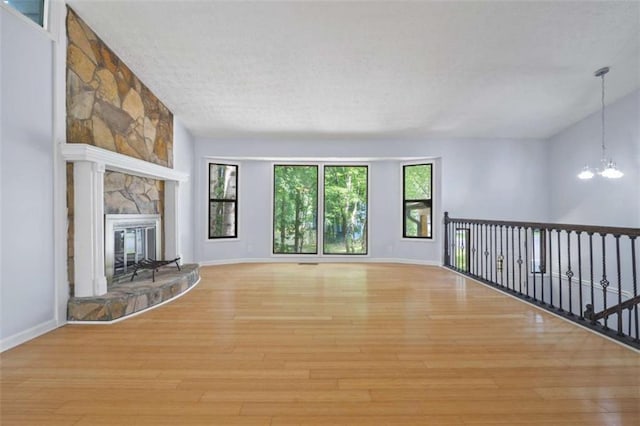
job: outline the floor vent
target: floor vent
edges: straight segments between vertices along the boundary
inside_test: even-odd
[[[298,265],[303,266],[314,266],[319,264],[316,262],[301,262],[299,263],[298,264]]]

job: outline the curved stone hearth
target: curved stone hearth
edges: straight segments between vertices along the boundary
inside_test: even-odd
[[[113,284],[105,295],[94,297],[73,297],[69,299],[67,321],[113,321],[147,309],[176,297],[185,292],[199,281],[199,267],[195,264],[182,265],[179,272],[175,266],[162,266],[155,275],[156,279],[152,283],[151,272],[147,271],[139,272],[140,276],[130,283],[129,281]]]

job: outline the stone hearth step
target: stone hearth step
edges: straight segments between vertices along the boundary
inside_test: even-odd
[[[131,282],[122,282],[111,285],[106,294],[95,297],[73,297],[69,299],[67,321],[113,321],[144,310],[174,298],[185,292],[199,281],[199,268],[197,264],[187,264],[181,266],[181,271],[176,267],[165,266],[155,273],[155,282],[152,281],[151,273],[141,273],[137,279]]]

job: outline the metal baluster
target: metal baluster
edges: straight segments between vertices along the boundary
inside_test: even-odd
[[[553,284],[552,269],[552,233],[553,229],[549,229],[549,236],[548,240],[549,244],[548,243],[549,261],[548,263],[549,267],[549,274],[550,296],[550,301],[549,305],[554,308],[553,301],[553,289],[552,282]]]
[[[496,255],[497,251],[496,250],[496,245],[497,243],[496,238],[497,226],[493,224],[492,229],[491,239],[492,243],[491,250],[490,259],[492,274],[492,282],[495,284],[497,281],[497,276]]]
[[[452,223],[451,233],[452,249],[452,258],[453,256],[452,266],[457,270],[459,270],[458,263],[458,238],[457,234],[458,222],[456,221]]]
[[[483,277],[487,280],[490,280],[490,276],[489,253],[489,243],[490,245],[489,236],[489,225],[485,225],[484,230],[484,266],[485,271],[484,269],[485,276]]]
[[[578,312],[580,320],[584,319],[582,311],[583,303],[583,294],[582,283],[583,285],[582,276],[582,268],[581,245],[581,231],[576,231],[578,246],[578,278],[579,300],[579,308]]]
[[[495,284],[496,280],[496,269],[495,252],[494,248],[496,244],[495,233],[496,235],[496,226],[492,224],[490,229],[489,227],[489,236],[492,243],[488,245],[491,253],[489,256],[489,264],[491,267],[491,282]]]
[[[636,237],[631,235],[630,239],[631,243],[631,256],[633,287],[633,294],[634,298],[638,296],[637,281],[636,262],[636,258],[635,243]],[[634,313],[635,335],[635,339],[636,341],[640,340],[639,337],[639,331],[638,310],[639,306],[637,303],[633,308]],[[631,320],[629,323],[631,327]],[[631,338],[631,333],[629,333],[629,334]]]
[[[542,235],[544,232],[545,242],[547,237],[547,228],[543,229],[540,229],[540,301],[544,306],[547,302],[544,299],[544,276],[547,272],[546,263],[547,253],[542,251],[543,247]],[[542,264],[543,260],[545,262],[545,269],[543,273],[542,269]],[[543,259],[543,253],[545,258]]]
[[[444,262],[446,265],[451,266],[450,257],[450,223],[447,219],[447,216],[445,212],[444,227]]]
[[[563,312],[563,298],[562,279],[561,256],[561,232],[560,228],[557,232],[557,239],[558,245],[557,243],[558,261],[558,272],[559,278],[558,276],[559,297],[559,312]]]
[[[486,223],[484,230],[484,262],[485,276],[484,278],[488,281],[490,281],[490,270],[489,258],[490,236],[490,231],[489,233],[490,225]]]
[[[502,232],[504,226],[500,225],[500,253],[499,257],[500,261],[500,273],[501,277],[500,280],[500,284],[503,288],[504,286],[504,265],[503,244],[503,236]]]
[[[485,279],[486,257],[487,256],[485,253],[486,249],[485,246],[486,242],[484,236],[484,235],[486,231],[486,225],[482,224],[480,228],[480,248],[482,252],[480,256],[480,272],[481,272],[480,276]]]
[[[478,241],[479,243],[478,234],[478,224],[474,224],[474,257],[475,269],[474,274],[475,276],[479,276],[480,266],[479,268],[478,255]]]
[[[529,265],[528,244],[528,228],[525,227],[525,235],[524,233],[525,239],[524,245],[525,249],[525,284],[526,298],[530,298],[529,287]]]
[[[602,245],[602,268],[603,266],[602,272],[603,276],[600,282],[601,286],[603,290],[603,305],[605,311],[607,308],[607,296],[606,292],[609,285],[610,284],[606,276],[606,250],[605,241],[606,233],[600,233]],[[608,317],[604,316],[604,328],[608,330]]]
[[[617,271],[618,293],[618,336],[623,336],[623,321],[622,314],[623,312],[621,304],[622,304],[622,288],[621,273],[620,250],[620,235],[614,235],[616,242],[616,257]]]
[[[508,290],[509,286],[509,271],[510,273],[509,266],[509,226],[506,226],[505,231],[505,258],[504,263],[506,271],[506,287]]]
[[[478,277],[482,277],[483,272],[482,253],[482,225],[478,224],[477,234],[478,242],[478,254],[477,252],[478,260],[478,267],[479,265],[478,273]]]
[[[568,265],[568,269],[566,273],[568,280],[568,286],[569,308],[569,315],[573,317],[572,298],[572,279],[574,275],[572,270],[571,259],[571,252],[570,237],[572,231],[568,230],[567,233],[567,251],[568,257],[567,261]]]
[[[521,249],[521,227],[518,227],[518,261],[517,259],[518,267],[519,289],[518,293],[521,295],[522,293],[522,272],[521,268],[522,264]],[[515,284],[514,282],[514,286],[515,288]]]
[[[593,259],[593,233],[589,231],[589,241],[590,263],[590,289],[591,305],[594,312],[596,308],[595,306],[594,285]],[[592,320],[591,323],[595,325],[595,320]]]
[[[497,225],[494,229],[494,243],[495,263],[495,279],[496,285],[498,282],[498,275],[499,271],[498,262],[499,257],[498,252],[498,227]]]
[[[536,249],[535,238],[535,229],[531,227],[532,239],[532,269],[533,291],[533,296],[534,300],[539,300],[537,299],[536,278],[536,273],[535,266],[536,252],[535,247]],[[540,269],[541,264],[538,268],[539,271]]]
[[[512,289],[515,293],[516,284],[515,275],[515,262],[516,264],[515,255],[515,239],[514,237],[515,227],[512,227],[511,232],[511,240],[512,254],[511,259],[512,265],[511,263],[512,281]]]

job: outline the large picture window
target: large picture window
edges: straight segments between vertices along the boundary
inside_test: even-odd
[[[274,165],[273,242],[273,254],[317,254],[318,239],[317,228],[318,200],[318,165]]]
[[[226,238],[237,238],[237,189],[238,169],[238,165],[220,164],[209,163],[209,239]]]
[[[324,166],[324,201],[323,228],[323,254],[336,254],[363,255],[367,254],[368,224],[368,166]]]
[[[403,166],[403,238],[417,238],[432,239],[432,234],[433,215],[432,196],[432,164],[416,164]]]

